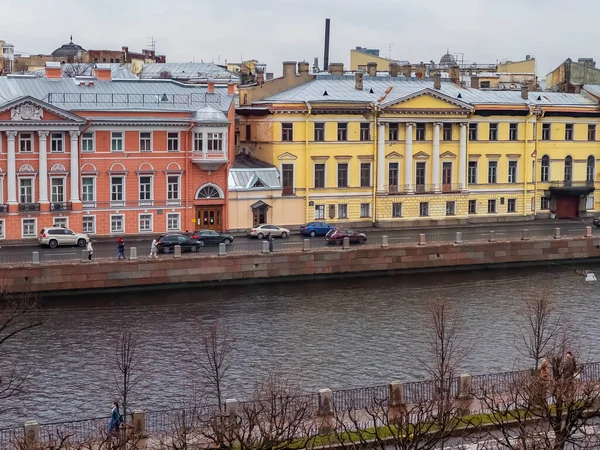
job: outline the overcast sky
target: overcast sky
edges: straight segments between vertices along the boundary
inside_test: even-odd
[[[222,63],[226,60],[255,59],[268,64],[268,70],[280,74],[283,60],[312,61],[317,55],[322,66],[325,17],[332,19],[330,62],[349,63],[349,50],[357,46],[380,48],[382,56],[388,56],[390,42],[392,58],[415,62],[440,59],[448,47],[452,53],[463,53],[465,62],[492,63],[502,59],[522,60],[527,53],[536,57],[538,75],[544,75],[568,57],[597,57],[600,4],[598,0],[248,0],[0,0],[2,15],[0,38],[14,44],[17,52],[48,54],[67,41],[72,33],[76,43],[87,49],[119,49],[126,44],[133,52],[148,47],[149,37],[155,37],[157,53],[166,54],[168,62],[213,61]]]

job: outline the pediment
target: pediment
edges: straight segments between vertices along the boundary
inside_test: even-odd
[[[430,155],[422,151],[419,152],[413,155],[413,158],[416,159],[429,159],[430,157]]]
[[[452,158],[456,158],[457,155],[452,152],[448,151],[444,152],[445,153],[440,154],[440,158],[446,158],[450,159]]]
[[[385,156],[386,159],[403,158],[403,155],[395,151],[393,151],[389,153]]]
[[[86,120],[81,117],[30,96],[24,96],[0,106],[0,117],[7,116],[3,119],[0,119],[3,122],[9,121],[13,123],[17,122],[20,125],[25,125],[31,123],[37,123],[41,121],[48,122],[67,122],[76,125],[86,124]],[[10,115],[2,114],[7,112],[10,111]]]
[[[389,102],[382,105],[382,110],[397,111],[403,111],[429,113],[444,112],[460,114],[465,114],[473,111],[475,107],[458,99],[451,97],[436,90],[428,88]]]
[[[296,160],[297,158],[298,157],[288,152],[285,152],[278,157],[279,160]]]

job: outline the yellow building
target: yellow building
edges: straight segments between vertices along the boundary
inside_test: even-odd
[[[437,76],[426,80],[409,80],[388,75],[367,76],[360,73],[345,75],[318,74],[307,81],[289,70],[287,62],[290,87],[275,94],[268,84],[239,88],[242,98],[252,99],[239,108],[241,146],[256,158],[276,166],[281,173],[282,195],[296,202],[283,207],[284,225],[294,224],[290,210],[298,207],[297,199],[302,198],[304,221],[324,220],[336,223],[385,226],[406,226],[520,220],[542,216],[575,217],[591,213],[599,207],[593,196],[597,157],[600,147],[596,134],[599,112],[600,87],[587,87],[581,95],[530,91],[525,87],[518,91],[499,91],[465,88]]]

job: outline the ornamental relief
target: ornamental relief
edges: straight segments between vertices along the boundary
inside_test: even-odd
[[[40,107],[30,102],[26,102],[11,109],[11,120],[18,121],[41,120],[43,116],[43,109]]]

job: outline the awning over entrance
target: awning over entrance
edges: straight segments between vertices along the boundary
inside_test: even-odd
[[[265,201],[260,200],[251,205],[250,204],[251,209],[257,209],[262,207],[271,208],[271,206],[264,202]]]
[[[584,196],[588,195],[595,190],[593,182],[570,182],[567,181],[563,182],[553,182],[549,188],[550,194],[552,196],[565,195],[580,196]]]

